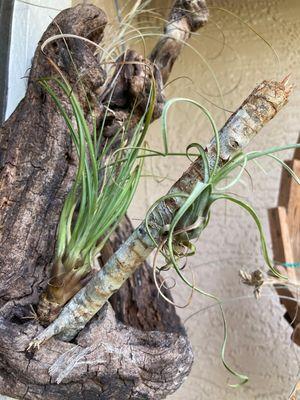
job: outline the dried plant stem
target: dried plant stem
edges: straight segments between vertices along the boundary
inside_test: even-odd
[[[90,281],[64,308],[59,317],[33,340],[29,347],[36,347],[56,334],[63,340],[71,340],[101,308],[114,292],[118,290],[155,248],[155,244],[149,234],[149,232],[158,244],[163,239],[166,225],[170,224],[176,212],[184,202],[186,198],[192,191],[197,183],[203,180],[204,171],[201,159],[195,160],[175,184],[171,188],[167,196],[152,211],[148,220],[149,231],[147,230],[146,221],[142,223],[96,275]],[[266,123],[272,119],[287,102],[291,89],[285,79],[283,82],[265,81],[255,88],[239,109],[231,116],[219,133],[220,149],[219,165],[221,166],[236,153],[244,149]],[[207,147],[207,156],[211,168],[214,164],[217,156],[216,142],[214,138]]]

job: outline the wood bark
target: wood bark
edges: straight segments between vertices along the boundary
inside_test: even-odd
[[[85,94],[93,105],[93,111],[101,118],[105,99],[109,98],[109,83],[103,87],[106,77],[94,54],[94,48],[85,42],[71,37],[66,40],[69,49],[61,39],[51,42],[42,54],[40,47],[45,40],[60,32],[78,35],[100,43],[107,20],[104,12],[93,6],[79,6],[62,12],[49,27],[40,42],[34,57],[26,95],[13,114],[0,129],[0,217],[1,237],[0,260],[0,366],[1,372],[0,393],[18,398],[37,399],[160,399],[176,390],[190,371],[193,357],[189,341],[173,306],[159,299],[147,263],[123,287],[111,302],[115,311],[108,304],[80,334],[75,343],[65,343],[57,340],[48,343],[38,354],[30,355],[25,350],[31,339],[41,330],[41,326],[31,316],[32,312],[48,282],[54,249],[56,228],[63,202],[73,180],[76,168],[71,143],[65,123],[49,97],[42,91],[37,82],[38,78],[51,76],[56,73],[49,59],[56,63],[74,88],[86,113],[88,109]],[[146,69],[138,65],[120,64],[122,60],[142,60],[138,54],[130,52],[121,57],[116,68],[123,68],[118,81],[114,101],[115,116],[105,128],[107,136],[126,119],[133,101],[138,97],[142,111],[147,85]],[[165,63],[155,66],[147,60],[155,74],[158,90],[155,118],[159,116],[164,101],[160,68],[164,68],[165,80],[173,65],[165,56]],[[126,218],[117,231],[108,253],[115,250],[133,229]],[[207,13],[204,1],[175,2],[175,9],[180,10],[177,22],[187,20],[182,10],[191,3],[199,6],[198,11]],[[192,23],[198,17],[196,12],[187,19]],[[61,99],[67,109],[69,101],[61,95]],[[177,52],[175,37],[171,44]],[[68,49],[73,53],[71,62]],[[144,85],[138,85],[142,78]]]

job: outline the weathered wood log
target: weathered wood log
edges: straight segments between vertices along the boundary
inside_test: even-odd
[[[38,78],[51,76],[55,72],[38,46],[34,57],[26,95],[10,118],[1,128],[1,139],[0,143],[1,165],[0,179],[1,217],[0,292],[2,304],[5,301],[31,297],[31,301],[37,298],[39,290],[48,275],[47,267],[52,258],[55,239],[55,232],[62,204],[74,174],[74,165],[69,135],[63,119],[55,108],[53,103],[43,92],[36,81]],[[58,16],[55,21],[62,30],[89,37],[92,31],[92,37],[100,42],[106,21],[105,13],[92,7],[84,9],[78,7],[70,12],[65,11]],[[70,46],[82,69],[86,66],[86,73],[84,77],[84,87],[88,94],[101,87],[104,81],[103,72],[99,66],[91,48],[84,42],[73,40]],[[77,81],[77,73],[68,58],[66,49],[58,42],[54,42],[47,53],[65,73],[73,84]],[[57,33],[58,27],[53,23],[42,38],[42,42]],[[89,67],[94,71],[91,75]],[[67,108],[68,102],[64,101]]]
[[[179,387],[183,379],[189,372],[193,357],[190,345],[187,337],[181,334],[154,331],[150,332],[143,332],[116,322],[114,314],[108,306],[77,339],[77,344],[52,341],[40,351],[31,359],[24,357],[24,349],[28,343],[28,339],[36,334],[38,326],[31,324],[18,325],[13,322],[0,320],[1,372],[0,390],[2,394],[28,399],[46,399],[57,400],[74,399],[78,400],[97,399],[157,399],[164,398]]]
[[[76,343],[66,343],[55,340],[49,342],[41,351],[30,358],[24,349],[41,328],[37,321],[30,319],[31,307],[37,304],[41,293],[47,286],[54,249],[56,228],[63,202],[73,180],[76,167],[68,131],[62,118],[49,97],[44,93],[36,82],[38,78],[51,76],[56,73],[49,59],[58,65],[76,91],[84,109],[88,112],[85,93],[93,104],[94,112],[101,117],[107,86],[103,87],[106,77],[94,54],[93,46],[74,38],[67,38],[68,50],[63,40],[52,41],[45,49],[45,55],[40,50],[41,44],[48,38],[61,32],[78,35],[100,43],[106,23],[105,13],[94,6],[79,6],[62,12],[49,27],[41,40],[34,57],[26,95],[13,114],[0,129],[0,216],[1,236],[0,259],[0,366],[1,372],[0,393],[24,399],[160,399],[176,390],[190,370],[193,358],[189,341],[173,306],[159,299],[147,264],[117,293],[112,301],[115,312],[108,306],[81,332]],[[141,108],[144,92],[139,93],[136,83],[145,72],[137,66],[127,69],[126,81],[120,82],[119,100],[124,97],[127,101],[121,104],[116,101],[115,106],[122,115],[130,113],[131,98],[141,95]],[[114,252],[133,228],[126,219],[118,229],[111,245]],[[156,66],[154,70],[158,88],[162,87],[160,72]],[[163,101],[163,95],[158,91],[157,112],[158,117]],[[182,11],[191,1],[184,1],[179,20],[184,18]],[[134,52],[123,56],[141,60]],[[68,110],[68,100],[61,96],[64,105]],[[73,54],[71,62],[68,49]],[[173,63],[167,68],[170,73]],[[171,45],[177,45],[175,38]]]

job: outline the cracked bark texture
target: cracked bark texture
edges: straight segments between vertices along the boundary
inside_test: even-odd
[[[34,57],[26,95],[10,118],[0,129],[0,222],[1,232],[0,259],[0,393],[18,398],[34,399],[160,399],[175,391],[189,372],[193,357],[189,341],[173,306],[159,299],[148,267],[146,262],[112,299],[113,310],[110,305],[100,312],[80,334],[74,343],[66,343],[53,339],[35,354],[26,354],[25,350],[29,342],[43,329],[36,321],[29,319],[32,305],[37,305],[40,294],[47,286],[54,249],[56,228],[63,203],[74,177],[76,167],[69,135],[63,120],[50,99],[41,89],[36,81],[39,77],[48,77],[56,73],[48,59],[53,60],[63,72],[75,90],[84,109],[88,112],[84,92],[93,104],[93,110],[99,117],[100,123],[103,106],[110,93],[110,83],[103,86],[106,77],[94,54],[94,47],[80,40],[68,38],[67,43],[76,66],[72,64],[64,40],[58,39],[47,46],[43,55],[39,46],[48,38],[60,32],[79,35],[100,43],[107,20],[105,13],[94,6],[78,6],[62,12],[48,28],[41,40]],[[146,82],[142,88],[147,87],[147,68],[142,69],[137,65],[118,64],[116,69],[123,68],[117,82],[113,109],[115,117],[105,129],[107,138],[130,112],[130,106],[137,97],[142,111],[144,95],[139,86],[141,78]],[[155,117],[159,116],[163,104],[162,81],[167,79],[173,64],[164,57],[158,66],[146,61],[155,75],[158,91]],[[107,256],[117,248],[133,230],[129,220],[125,218],[107,248]],[[177,24],[186,20],[183,9],[193,3],[199,12],[203,12],[203,1],[176,2],[171,14],[173,19],[179,9]],[[141,61],[141,57],[134,52],[127,52],[121,60]],[[68,102],[61,93],[61,99],[68,109]],[[162,46],[163,51],[169,52],[169,47]],[[177,50],[175,38],[171,44]],[[81,80],[78,85],[78,72]]]

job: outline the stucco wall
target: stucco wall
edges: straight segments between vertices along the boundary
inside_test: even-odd
[[[226,357],[229,364],[250,377],[249,383],[241,388],[233,390],[227,386],[228,380],[233,381],[221,364],[220,349],[223,334],[220,313],[217,307],[201,310],[212,302],[195,294],[189,307],[177,310],[184,320],[194,313],[199,312],[185,323],[194,348],[195,362],[191,373],[185,384],[169,399],[206,400],[273,400],[286,399],[297,379],[300,353],[289,339],[291,331],[283,318],[283,311],[274,292],[265,289],[265,297],[258,301],[253,300],[250,289],[241,285],[238,276],[238,271],[241,267],[250,271],[264,266],[257,231],[253,223],[245,212],[230,204],[214,206],[210,225],[197,245],[198,251],[190,262],[197,284],[203,289],[229,301],[224,303],[229,329],[229,337]],[[173,72],[173,77],[187,76],[193,80],[192,84],[184,78],[167,87],[168,96],[189,96],[203,103],[212,113],[219,127],[224,123],[224,113],[203,99],[197,91],[222,107],[222,103],[213,76],[213,70],[224,95],[225,109],[235,110],[255,86],[264,79],[283,78],[287,73],[292,72],[292,79],[297,85],[289,104],[262,132],[249,149],[259,149],[296,141],[300,125],[299,105],[300,51],[299,43],[300,29],[300,0],[211,0],[208,4],[234,12],[270,42],[279,55],[280,65],[271,49],[240,20],[223,11],[212,8],[210,22],[190,43],[198,51],[198,55],[190,48],[186,48]],[[270,248],[267,214],[267,209],[276,205],[281,170],[272,160],[266,160],[261,163],[265,172],[256,165],[249,167],[254,187],[252,191],[249,179],[245,178],[245,185],[232,189],[245,197],[259,212],[266,231]],[[169,158],[146,163],[146,173],[167,178],[159,183],[151,178],[144,178],[137,197],[129,213],[137,225],[147,209],[158,197],[166,192],[172,181],[179,176],[187,164],[186,160]],[[178,105],[169,113],[170,147],[173,151],[184,151],[187,144],[194,142],[206,143],[212,135],[208,124],[198,110],[186,105]],[[150,146],[156,148],[161,146],[159,122],[151,130],[149,141]],[[190,292],[180,284],[173,291],[177,303],[184,304]],[[250,296],[242,299],[230,300],[242,296]]]

